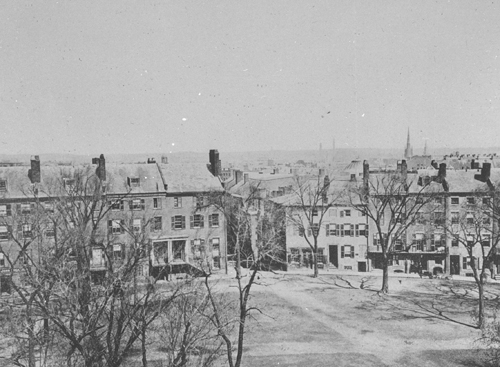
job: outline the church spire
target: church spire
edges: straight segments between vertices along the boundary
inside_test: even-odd
[[[410,131],[408,126],[407,142],[404,154],[404,156],[406,159],[410,159],[413,155],[413,150],[411,146],[410,139]]]

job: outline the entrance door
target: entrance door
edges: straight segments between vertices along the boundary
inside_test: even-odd
[[[366,262],[358,262],[358,272],[366,272]]]
[[[459,275],[460,273],[460,256],[458,255],[450,255],[450,274],[453,275]]]
[[[330,245],[329,248],[329,255],[330,263],[334,265],[334,266],[338,268],[338,246],[336,245]]]

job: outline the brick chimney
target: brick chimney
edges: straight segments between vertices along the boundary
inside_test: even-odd
[[[28,176],[32,184],[33,183],[40,183],[41,181],[41,175],[40,160],[38,155],[36,155],[31,157],[31,167],[28,171]]]
[[[491,173],[491,163],[483,163],[481,170],[481,173],[479,174],[474,175],[475,180],[486,183],[491,190],[495,189],[494,188],[493,184],[492,184],[490,179]]]
[[[220,175],[221,169],[221,162],[219,158],[219,154],[217,149],[211,149],[209,152],[209,159],[210,171],[213,175],[214,176],[218,177]]]
[[[408,170],[407,168],[407,164],[406,160],[402,160],[401,165],[401,176],[403,181],[406,182],[407,178],[407,174]]]
[[[369,165],[368,161],[364,160],[363,163],[363,185],[366,195],[368,195],[369,189]]]
[[[98,166],[96,169],[96,174],[98,178],[102,181],[106,181],[106,173],[105,162],[105,158],[103,154],[101,154],[99,158],[93,158],[92,161],[93,164],[98,164]]]

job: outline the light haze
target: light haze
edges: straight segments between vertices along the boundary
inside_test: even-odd
[[[0,153],[124,153],[190,151],[204,152],[211,148],[227,151],[282,149],[304,149],[331,148],[334,137],[337,147],[403,148],[409,127],[415,152],[421,151],[427,138],[429,147],[468,147],[497,146],[500,133],[499,87],[500,9],[497,1],[207,1],[16,1],[3,1],[0,12],[2,31],[0,35]]]

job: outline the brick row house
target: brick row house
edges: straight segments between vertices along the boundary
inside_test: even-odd
[[[392,213],[386,210],[385,219],[381,224],[385,234],[392,216],[398,216],[397,220],[411,220],[412,222],[395,242],[389,261],[394,270],[409,272],[427,272],[431,274],[445,273],[446,274],[472,276],[470,262],[474,261],[479,270],[484,265],[490,267],[495,274],[497,270],[498,258],[489,264],[483,264],[481,245],[474,247],[472,260],[462,243],[473,243],[473,237],[478,235],[473,227],[473,215],[479,214],[488,217],[487,212],[492,206],[487,204],[494,199],[493,182],[500,181],[500,170],[492,170],[490,164],[486,163],[462,170],[448,170],[445,162],[439,165],[434,161],[431,167],[413,172],[406,172],[406,162],[402,161],[395,172],[366,171],[370,179],[378,175],[400,174],[407,183],[409,200],[422,200],[426,202],[413,218],[405,218],[405,213]],[[369,221],[369,237],[368,256],[371,268],[382,268],[382,252],[379,235],[374,222]],[[498,237],[498,229],[491,224],[482,227],[482,243],[487,249],[493,245],[493,239]],[[463,223],[462,231],[457,227]]]
[[[226,264],[226,240],[224,216],[211,206],[203,205],[204,197],[215,192],[223,192],[219,179],[211,174],[205,165],[193,164],[173,164],[157,163],[152,159],[142,164],[109,164],[102,156],[92,160],[92,164],[71,166],[41,165],[38,155],[32,158],[29,171],[26,166],[0,167],[0,269],[3,292],[8,290],[9,278],[20,276],[21,262],[15,254],[26,253],[34,261],[40,258],[61,236],[71,234],[72,229],[78,226],[85,220],[93,220],[97,240],[91,249],[88,262],[95,279],[106,275],[107,270],[119,268],[131,251],[142,251],[139,275],[157,277],[166,266],[178,271],[184,271],[188,265],[196,267],[208,266],[212,269],[224,269]],[[91,179],[99,183],[99,196],[93,198],[94,192],[80,191]],[[88,218],[77,217],[82,213],[88,213]],[[92,210],[79,211],[82,206]]]

